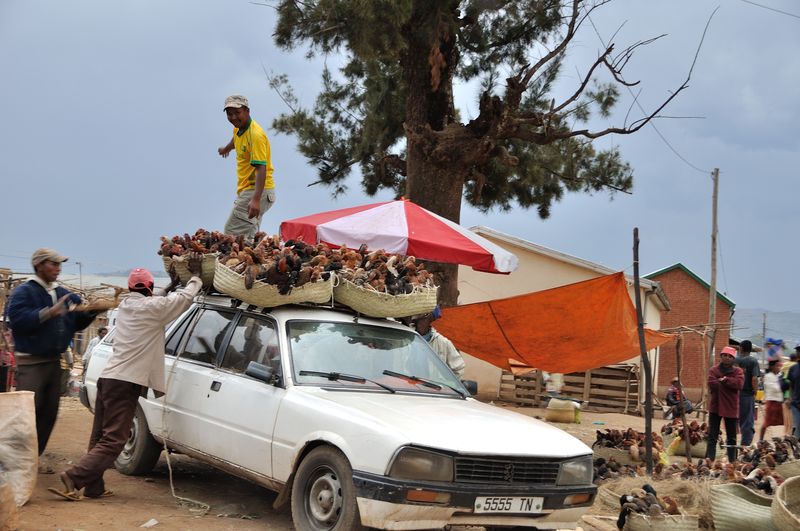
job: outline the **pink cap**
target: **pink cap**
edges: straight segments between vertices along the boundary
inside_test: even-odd
[[[735,348],[728,346],[726,347],[725,347],[721,350],[720,355],[729,355],[733,357],[737,356],[737,352]]]
[[[147,269],[141,268],[134,268],[131,272],[128,279],[128,289],[141,288],[145,288],[152,289],[154,284],[154,277]]]

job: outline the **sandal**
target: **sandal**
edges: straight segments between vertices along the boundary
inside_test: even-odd
[[[92,495],[86,494],[85,497],[92,498],[101,498],[110,497],[115,495],[114,491],[107,489],[100,494],[98,495]]]
[[[61,491],[54,487],[47,488],[52,493],[71,501],[80,501],[82,498],[78,491]]]

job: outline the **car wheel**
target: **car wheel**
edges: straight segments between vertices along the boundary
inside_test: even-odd
[[[299,465],[293,482],[291,504],[293,521],[296,529],[304,531],[345,531],[362,529],[352,478],[352,469],[346,457],[339,451],[331,447],[323,446],[312,450]]]
[[[131,433],[115,463],[116,469],[121,473],[128,475],[140,475],[148,473],[153,469],[161,454],[162,448],[152,436],[145,416],[140,406],[137,405],[131,429]]]

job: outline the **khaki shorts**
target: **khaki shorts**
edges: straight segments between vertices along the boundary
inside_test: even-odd
[[[265,189],[262,195],[260,203],[260,213],[258,217],[248,219],[248,205],[254,193],[253,189],[243,191],[239,194],[234,202],[233,208],[224,228],[224,233],[236,236],[243,235],[245,238],[252,239],[258,231],[264,214],[268,211],[275,202],[276,198],[274,189]]]

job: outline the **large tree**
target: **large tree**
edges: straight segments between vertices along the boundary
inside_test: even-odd
[[[568,48],[582,23],[605,1],[565,0],[280,0],[274,41],[285,50],[307,45],[309,55],[323,54],[345,59],[338,71],[322,71],[322,87],[313,109],[302,109],[283,75],[270,80],[292,110],[273,121],[277,131],[297,135],[299,149],[319,171],[318,181],[341,193],[354,166],[360,169],[364,191],[371,195],[385,188],[453,221],[459,222],[462,198],[481,210],[535,207],[542,218],[548,217],[551,205],[567,191],[630,191],[633,171],[616,148],[597,150],[591,140],[611,133],[626,134],[637,131],[682,89],[683,85],[648,116],[634,122],[595,131],[586,127],[593,113],[606,117],[617,101],[620,85],[631,85],[621,71],[642,41],[617,52],[612,44],[603,47],[567,96],[554,100],[554,89]],[[454,104],[453,84],[480,80],[479,114],[469,122],[462,120]],[[456,268],[447,268],[439,299],[446,304],[456,303]],[[597,81],[599,72],[606,72],[605,82]]]

